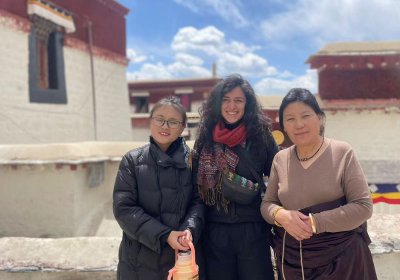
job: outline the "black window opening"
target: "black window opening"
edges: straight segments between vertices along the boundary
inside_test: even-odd
[[[41,17],[35,15],[31,17],[32,23],[31,32],[29,38],[29,98],[30,102],[42,103],[63,104],[67,103],[64,66],[63,43],[64,35],[63,28]]]
[[[148,100],[148,96],[135,96],[135,113],[148,113],[149,111]]]

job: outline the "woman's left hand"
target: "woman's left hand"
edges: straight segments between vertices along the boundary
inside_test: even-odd
[[[189,248],[189,243],[193,241],[193,238],[190,230],[188,229],[187,229],[183,232],[187,233],[185,235],[181,236],[178,238],[178,242],[183,246]]]
[[[292,236],[299,241],[310,238],[313,234],[311,224],[309,220],[310,218],[300,212],[295,210],[291,210],[281,209],[276,213],[275,220]]]

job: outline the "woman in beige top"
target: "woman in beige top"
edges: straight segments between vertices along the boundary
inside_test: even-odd
[[[266,193],[261,206],[261,213],[266,221],[275,225],[272,245],[275,252],[279,275],[279,279],[358,279],[362,280],[377,279],[368,245],[370,241],[366,229],[366,220],[371,217],[373,207],[366,179],[353,151],[349,144],[324,137],[324,127],[325,115],[319,106],[314,96],[306,89],[294,88],[285,96],[279,110],[280,126],[295,145],[279,152],[274,158]]]

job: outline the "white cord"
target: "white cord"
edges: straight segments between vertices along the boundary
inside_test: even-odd
[[[302,242],[300,239],[300,250],[299,248],[300,252],[301,267],[302,273],[302,280],[305,280],[304,273],[303,261],[302,248]]]
[[[282,253],[281,264],[283,280],[286,280],[284,272],[284,261],[285,249],[286,233],[287,233],[285,229],[283,240],[283,246]],[[300,239],[300,249],[299,247],[300,254],[301,268],[302,276],[302,280],[305,280],[304,271],[303,263],[302,246],[302,242]]]
[[[284,259],[285,249],[285,245],[286,233],[287,233],[285,229],[283,240],[283,244],[282,257],[281,263],[282,269],[282,275],[284,280],[286,280],[284,272]]]

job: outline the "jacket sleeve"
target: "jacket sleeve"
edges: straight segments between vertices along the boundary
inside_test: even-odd
[[[199,239],[205,223],[204,216],[205,216],[204,211],[205,211],[203,202],[199,195],[196,182],[192,181],[192,196],[191,201],[187,210],[184,223],[180,227],[181,230],[189,229],[192,234],[194,243],[196,243]]]
[[[267,134],[267,140],[268,138],[267,145],[267,155],[264,168],[264,175],[266,176],[270,176],[270,173],[273,160],[279,149],[270,131],[268,129]]]
[[[195,142],[194,147],[194,148],[191,152],[191,162],[192,180],[193,184],[197,189],[197,178],[199,162],[200,150],[200,146],[199,148],[197,142]]]
[[[133,162],[128,153],[123,158],[120,164],[114,187],[113,196],[113,209],[115,218],[122,229],[128,237],[141,243],[157,253],[160,253],[162,244],[166,240],[165,236],[172,230],[170,228],[148,214],[138,204],[138,190],[137,181],[135,175],[135,170]]]
[[[196,243],[199,239],[205,223],[205,210],[203,201],[199,195],[197,183],[197,179],[198,157],[199,155],[195,149],[191,150],[191,155],[189,165],[191,169],[192,175],[192,197],[186,213],[185,220],[183,224],[180,227],[181,230],[189,229],[192,234],[194,243]]]

